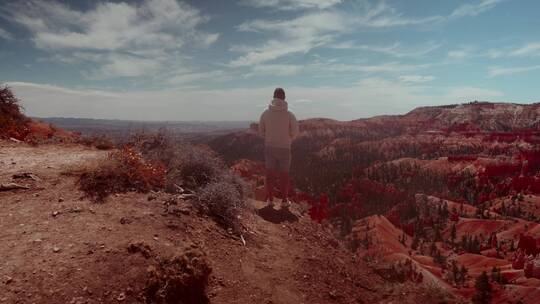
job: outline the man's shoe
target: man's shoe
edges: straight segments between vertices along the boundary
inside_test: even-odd
[[[283,199],[281,203],[281,207],[287,209],[291,206],[291,201],[287,198],[288,199]]]

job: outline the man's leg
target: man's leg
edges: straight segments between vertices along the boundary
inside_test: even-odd
[[[289,185],[290,180],[289,173],[288,171],[284,171],[279,173],[280,179],[280,188],[282,196],[283,202],[288,201]]]
[[[265,183],[266,201],[268,201],[272,202],[273,200],[273,193],[275,181],[275,174],[273,171],[273,170],[267,168],[266,170]]]
[[[276,160],[271,150],[267,147],[265,147],[265,188],[266,196],[265,200],[271,205],[273,204],[274,192],[274,188],[276,176],[274,168],[276,167]]]
[[[280,170],[279,174],[281,195],[282,195],[282,202],[285,203],[284,207],[289,207],[290,202],[288,198],[289,190],[290,178],[289,173],[291,162],[291,153],[289,149],[285,149],[281,151],[279,160]]]

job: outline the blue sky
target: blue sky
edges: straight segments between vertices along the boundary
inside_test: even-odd
[[[256,120],[270,99],[274,86],[285,87],[290,107],[300,118],[326,117],[344,120],[383,114],[402,114],[418,106],[468,102],[474,100],[504,101],[526,103],[539,101],[538,78],[540,74],[540,2],[533,0],[416,1],[320,0],[207,0],[189,1],[161,0],[121,1],[48,1],[29,0],[25,1],[6,1],[0,10],[0,82],[9,84],[21,99],[28,115],[153,120]]]

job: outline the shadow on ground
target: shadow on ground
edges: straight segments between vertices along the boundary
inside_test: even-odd
[[[269,222],[277,224],[285,222],[293,222],[298,221],[298,217],[294,214],[287,208],[274,209],[273,207],[267,206],[257,210],[257,214],[263,219]]]

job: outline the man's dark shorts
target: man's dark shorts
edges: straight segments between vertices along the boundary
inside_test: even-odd
[[[290,167],[291,163],[291,150],[286,148],[269,147],[265,147],[265,163],[266,169],[281,172],[289,172]]]

